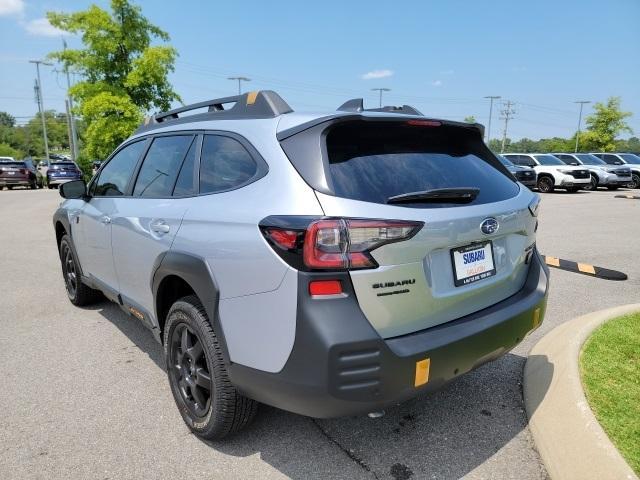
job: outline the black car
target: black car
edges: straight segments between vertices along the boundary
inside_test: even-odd
[[[533,168],[523,166],[519,166],[514,164],[509,160],[505,157],[501,155],[496,155],[501,162],[514,176],[519,182],[531,189],[535,187],[537,182],[537,174]]]

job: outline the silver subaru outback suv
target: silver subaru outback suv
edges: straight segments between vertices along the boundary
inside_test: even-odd
[[[362,99],[350,100],[333,113],[297,114],[274,92],[262,91],[195,104],[153,116],[113,153],[87,185],[80,180],[63,184],[59,192],[65,199],[53,219],[67,293],[73,305],[86,305],[104,295],[152,331],[164,347],[169,384],[182,417],[195,434],[208,439],[224,437],[250,423],[260,402],[300,414],[323,418],[372,412],[431,390],[507,352],[543,322],[547,298],[548,272],[535,246],[539,197],[520,185],[483,142],[481,125],[426,118],[410,106],[363,110]]]

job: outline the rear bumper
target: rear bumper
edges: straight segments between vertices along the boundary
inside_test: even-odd
[[[0,178],[0,186],[27,186],[31,184],[32,180],[28,178]]]
[[[341,279],[347,298],[324,300],[312,300],[307,293],[309,279],[318,279],[318,274],[299,273],[298,319],[295,343],[285,367],[278,373],[270,373],[235,364],[229,366],[231,380],[244,394],[261,402],[296,413],[319,418],[339,417],[374,411],[440,387],[448,381],[508,352],[541,323],[545,313],[548,289],[548,271],[537,252],[532,256],[530,269],[525,285],[520,292],[484,310],[432,328],[395,338],[383,339],[375,332],[358,306],[352,287],[346,275]],[[415,388],[416,362],[430,358],[430,370],[427,384]]]

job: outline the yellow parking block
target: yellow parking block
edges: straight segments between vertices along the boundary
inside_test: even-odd
[[[583,273],[587,273],[595,275],[595,269],[593,265],[582,263],[577,263],[578,270]]]
[[[560,262],[559,258],[555,257],[546,256],[545,259],[545,260],[547,264],[553,266],[558,267],[560,266]]]

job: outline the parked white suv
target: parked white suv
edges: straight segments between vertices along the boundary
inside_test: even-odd
[[[638,155],[627,153],[593,153],[591,154],[601,159],[609,165],[623,165],[628,166],[631,170],[632,176],[632,180],[629,184],[629,188],[640,188],[640,158]]]
[[[570,166],[551,154],[536,154],[534,153],[522,154],[511,153],[502,155],[517,165],[533,167],[538,176],[537,183],[538,190],[542,193],[547,193],[551,192],[556,188],[565,189],[570,192],[576,192],[582,188],[589,187],[591,183],[591,176],[589,170],[583,167]]]
[[[583,166],[590,171],[591,179],[591,184],[584,188],[587,190],[595,190],[601,186],[613,190],[623,187],[631,183],[632,179],[631,174],[631,169],[624,165],[609,165],[599,158],[591,154],[585,153],[575,153],[571,154],[561,153],[552,154],[568,165]]]

